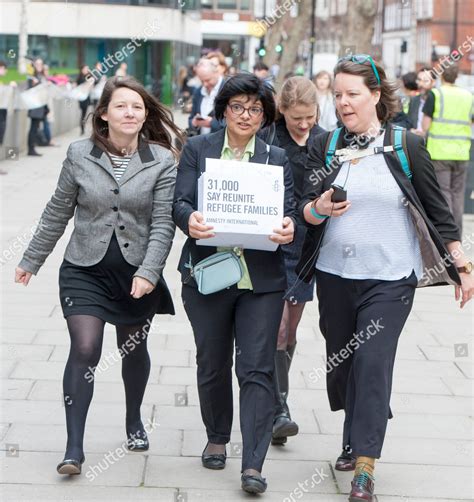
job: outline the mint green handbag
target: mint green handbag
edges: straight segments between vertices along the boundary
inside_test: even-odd
[[[231,286],[239,282],[243,275],[243,270],[239,256],[240,250],[236,248],[237,251],[228,251],[218,252],[200,261],[193,267],[190,258],[189,263],[184,266],[190,269],[191,276],[195,279],[199,292],[204,295],[215,293]]]

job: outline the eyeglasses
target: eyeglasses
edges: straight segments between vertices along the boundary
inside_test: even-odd
[[[338,62],[345,61],[350,61],[359,64],[365,64],[368,60],[370,63],[373,71],[379,85],[381,85],[381,80],[373,59],[370,55],[364,54],[359,54],[357,55],[349,55],[341,57]]]
[[[239,116],[241,115],[246,111],[249,113],[250,117],[256,118],[260,116],[263,112],[263,108],[256,106],[252,106],[248,108],[236,103],[232,103],[234,104],[229,104],[228,106],[234,114]]]

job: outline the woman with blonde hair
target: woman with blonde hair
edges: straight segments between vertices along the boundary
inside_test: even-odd
[[[313,300],[314,280],[308,284],[298,278],[295,269],[300,255],[307,227],[301,223],[296,229],[294,242],[282,247],[285,263],[288,287],[285,293],[285,303],[279,330],[277,349],[275,357],[275,412],[272,436],[272,444],[279,445],[286,443],[288,437],[298,434],[298,425],[292,420],[287,402],[289,390],[289,370],[296,346],[296,333],[306,302]],[[275,134],[272,144],[284,149],[288,157],[294,180],[294,197],[298,205],[302,195],[305,167],[308,151],[312,144],[316,135],[325,132],[318,124],[319,112],[315,85],[307,77],[295,76],[285,80],[278,98],[280,117],[275,124]]]
[[[314,78],[320,111],[319,125],[328,131],[334,130],[337,126],[336,108],[334,103],[331,74],[327,70],[319,71]]]

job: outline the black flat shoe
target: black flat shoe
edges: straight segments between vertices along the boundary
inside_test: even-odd
[[[79,461],[75,459],[64,459],[57,467],[57,473],[65,475],[77,475],[81,474],[82,466],[85,460],[85,457],[81,457],[83,458]]]
[[[351,471],[355,470],[356,462],[356,457],[352,456],[348,451],[344,449],[341,454],[337,459],[335,465],[335,469],[339,471]]]
[[[226,452],[223,454],[206,454],[205,452],[208,445],[207,444],[201,456],[202,465],[206,468],[214,470],[220,470],[225,468],[226,462]]]
[[[141,434],[140,430],[135,434],[127,434],[127,447],[129,451],[139,452],[142,451],[147,451],[149,448],[149,442],[147,437],[145,433]]]
[[[242,490],[248,493],[255,494],[260,494],[265,492],[267,488],[267,484],[265,479],[260,475],[256,475],[242,474],[241,479],[241,486]]]

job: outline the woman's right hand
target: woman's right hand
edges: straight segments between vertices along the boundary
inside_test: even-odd
[[[16,267],[15,272],[15,283],[23,283],[24,286],[27,286],[33,274],[30,272],[28,272],[19,267]]]
[[[190,237],[197,239],[205,239],[210,238],[216,235],[211,231],[214,227],[213,226],[205,225],[203,216],[200,212],[196,211],[190,215],[188,222],[188,229]]]
[[[333,195],[335,189],[331,188],[323,193],[316,203],[315,208],[316,211],[319,215],[324,216],[338,217],[344,214],[350,208],[351,204],[349,200],[337,203],[331,201],[332,193]]]

